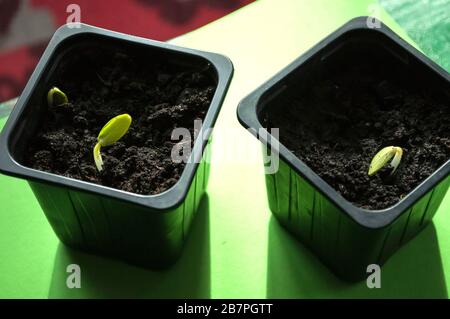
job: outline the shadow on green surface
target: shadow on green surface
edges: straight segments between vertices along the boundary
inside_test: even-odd
[[[172,267],[164,271],[152,271],[132,266],[121,262],[76,251],[59,243],[55,259],[52,279],[49,291],[49,298],[210,298],[210,262],[209,217],[209,201],[206,194],[202,200],[181,257]],[[66,280],[69,274],[65,271],[68,264],[78,264],[81,269],[81,289],[67,289]]]
[[[323,265],[306,247],[301,244],[280,225],[272,215],[269,225],[267,287],[267,298],[274,298],[448,298],[440,253],[434,224],[430,224],[422,232],[393,255],[381,269],[381,289],[368,289],[365,281],[354,283],[350,283],[340,280]]]

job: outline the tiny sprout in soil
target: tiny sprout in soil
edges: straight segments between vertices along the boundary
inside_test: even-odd
[[[101,130],[97,138],[97,143],[94,148],[93,153],[96,166],[98,171],[102,171],[103,167],[103,163],[100,151],[101,147],[109,146],[115,143],[119,140],[125,135],[129,128],[131,124],[132,120],[131,116],[127,114],[123,114],[115,117],[110,120]]]
[[[47,100],[49,108],[50,107],[56,106],[60,106],[68,103],[68,99],[65,93],[58,88],[54,87],[49,90],[49,91],[47,95]]]
[[[369,168],[368,175],[371,176],[377,173],[381,169],[392,159],[390,166],[392,169],[391,175],[393,175],[398,167],[400,163],[403,153],[402,147],[389,146],[382,149],[374,156],[372,160]]]

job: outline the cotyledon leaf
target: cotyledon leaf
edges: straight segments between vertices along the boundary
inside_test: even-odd
[[[47,98],[48,106],[51,107],[56,106],[60,106],[68,103],[68,99],[66,94],[58,88],[57,87],[53,87],[48,91]]]
[[[102,171],[103,167],[103,163],[100,151],[102,147],[108,146],[114,144],[124,136],[128,130],[131,124],[132,120],[131,116],[128,114],[122,114],[113,118],[107,122],[101,130],[97,138],[97,142],[94,148],[93,153],[95,163],[98,170]]]
[[[390,165],[393,169],[391,173],[392,174],[395,172],[400,163],[403,153],[403,151],[401,147],[392,146],[388,146],[380,150],[373,158],[370,164],[368,174],[370,176],[374,175],[377,172],[382,168],[392,159]]]

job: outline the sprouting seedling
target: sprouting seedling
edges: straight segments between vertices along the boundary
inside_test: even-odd
[[[378,172],[382,168],[392,159],[390,165],[392,169],[391,175],[393,175],[400,163],[403,153],[402,147],[389,146],[382,149],[374,156],[372,160],[369,168],[368,175],[371,176]]]
[[[131,116],[127,114],[122,114],[115,117],[108,121],[106,125],[102,128],[97,138],[97,142],[94,148],[93,153],[95,163],[98,171],[102,171],[103,167],[103,163],[100,150],[102,146],[103,147],[111,145],[115,143],[119,140],[125,135],[129,128],[131,124],[132,120]]]
[[[68,103],[68,99],[65,93],[58,88],[57,87],[53,87],[48,91],[47,98],[48,106],[51,107],[56,106],[60,106]]]

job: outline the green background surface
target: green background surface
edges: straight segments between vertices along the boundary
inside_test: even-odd
[[[379,0],[380,3],[408,34],[430,58],[439,64],[448,71],[450,71],[450,0]]]
[[[367,289],[365,282],[347,284],[335,277],[305,248],[284,231],[271,216],[266,197],[259,141],[255,139],[238,124],[235,113],[237,105],[243,97],[324,37],[355,16],[368,15],[375,7],[380,13],[380,18],[404,38],[411,42],[410,36],[420,45],[424,43],[423,51],[448,70],[448,29],[440,29],[442,24],[419,28],[416,33],[410,19],[416,18],[421,7],[410,7],[410,16],[400,13],[391,0],[381,0],[391,16],[376,1],[318,0],[260,0],[222,19],[192,33],[173,40],[176,44],[224,54],[232,59],[235,69],[234,77],[214,131],[213,154],[208,195],[203,201],[181,259],[168,271],[156,272],[138,268],[119,262],[74,251],[59,243],[26,182],[21,180],[0,175],[0,298],[168,297],[193,298],[258,298],[387,297],[448,297],[450,282],[450,198],[448,193],[432,224],[394,255],[382,268],[382,289]],[[73,263],[80,264],[82,273],[82,289],[66,289],[66,266]],[[392,17],[396,17],[408,33],[399,27]],[[438,0],[443,7],[449,2]],[[5,119],[0,119],[0,128],[4,125]]]

